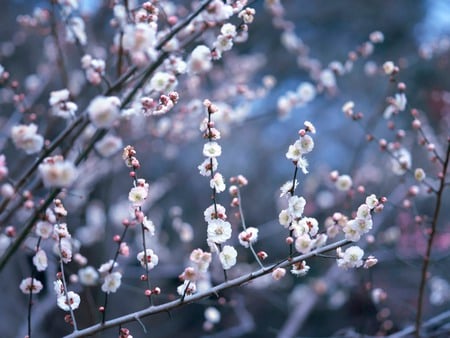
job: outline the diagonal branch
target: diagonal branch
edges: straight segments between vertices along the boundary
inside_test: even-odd
[[[281,262],[274,264],[267,268],[258,270],[253,272],[222,283],[203,292],[188,296],[183,299],[179,299],[156,306],[151,306],[145,309],[135,312],[107,321],[103,324],[97,324],[82,330],[75,331],[64,338],[75,338],[88,336],[112,327],[115,327],[125,323],[136,321],[140,318],[147,317],[159,313],[169,311],[187,304],[193,303],[209,296],[216,295],[225,290],[239,286],[268,274],[272,272],[276,268],[280,267],[284,268],[300,262],[304,260],[326,252],[334,250],[339,247],[347,245],[352,241],[344,240],[339,241],[314,250],[307,254],[300,255],[292,258],[284,258]]]

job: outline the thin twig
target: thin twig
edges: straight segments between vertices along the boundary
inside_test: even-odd
[[[424,298],[425,290],[427,279],[427,274],[431,256],[431,252],[436,232],[437,224],[442,203],[442,198],[445,187],[445,179],[448,167],[450,155],[450,140],[448,140],[448,144],[447,151],[442,171],[442,176],[440,179],[440,185],[436,195],[437,199],[436,200],[435,209],[433,215],[432,222],[425,255],[423,259],[421,278],[418,295],[417,310],[416,318],[415,323],[415,336],[418,338],[420,337],[421,324]]]

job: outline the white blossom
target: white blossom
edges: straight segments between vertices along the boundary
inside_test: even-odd
[[[310,266],[307,265],[305,260],[301,262],[293,264],[291,269],[290,272],[294,275],[298,277],[306,275],[310,269]]]
[[[106,135],[106,136],[96,143],[95,146],[96,151],[102,156],[105,157],[109,157],[113,155],[123,148],[123,143],[121,138],[113,135]]]
[[[195,74],[204,73],[208,71],[212,68],[212,64],[211,59],[212,59],[210,50],[207,46],[203,45],[198,45],[192,52],[188,61],[187,65],[189,74]]]
[[[19,286],[20,290],[25,294],[29,294],[31,289],[31,293],[36,294],[40,292],[43,288],[43,284],[38,280],[34,278],[29,277],[22,280]]]
[[[394,158],[391,158],[391,167],[394,174],[398,175],[402,175],[408,171],[411,167],[411,163],[412,161],[410,152],[404,148],[400,148],[392,153],[392,154]]]
[[[214,157],[213,157],[205,159],[198,167],[200,175],[205,176],[210,176],[211,174],[211,168],[212,170],[212,171],[216,171],[218,166],[218,162],[216,158]],[[211,162],[212,162],[212,166],[211,167]]]
[[[13,142],[16,147],[24,151],[28,154],[33,154],[39,152],[43,147],[44,143],[44,139],[41,135],[37,134],[37,126],[32,123],[28,125],[21,125],[13,126],[11,130],[11,137]]]
[[[289,198],[288,205],[288,210],[292,216],[294,218],[298,218],[302,216],[306,202],[306,201],[303,197],[293,196]]]
[[[338,252],[338,256],[337,263],[339,267],[342,267],[346,269],[349,268],[357,268],[363,265],[363,261],[362,259],[364,255],[364,252],[360,247],[356,246],[352,246],[348,248],[343,253],[339,251]]]
[[[221,319],[221,315],[218,309],[214,307],[209,306],[211,307],[206,308],[204,312],[204,316],[206,320],[207,321],[211,323],[215,324],[219,323]]]
[[[172,74],[165,72],[158,72],[153,75],[153,76],[150,81],[148,88],[149,91],[164,92],[169,92],[173,91],[176,87],[178,83],[176,77]]]
[[[108,274],[104,277],[104,281],[101,287],[102,291],[106,293],[115,293],[119,287],[120,287],[121,283],[122,274],[119,272],[113,272]]]
[[[234,247],[227,245],[225,245],[219,255],[219,258],[221,263],[224,270],[228,270],[229,269],[235,265],[237,260],[237,252]]]
[[[220,173],[215,173],[213,178],[210,181],[210,186],[213,190],[214,188],[217,194],[218,193],[225,191],[226,187],[223,177]]]
[[[207,223],[208,221],[208,223],[217,218],[225,220],[227,218],[226,215],[226,209],[221,204],[217,203],[214,206],[214,204],[208,207],[204,212],[204,218]]]
[[[177,289],[177,293],[181,296],[187,295],[188,296],[193,294],[196,293],[197,290],[196,285],[195,283],[188,280],[185,280],[182,285],[178,286]]]
[[[70,291],[66,294],[60,295],[57,299],[57,306],[63,310],[66,311],[74,310],[78,308],[80,303],[80,296],[76,293],[72,291]]]
[[[216,142],[208,142],[204,145],[203,150],[203,156],[211,158],[218,157],[221,155],[222,151],[221,146]]]
[[[146,268],[147,266],[148,270],[150,270],[154,268],[158,263],[159,261],[159,257],[154,253],[152,249],[146,249],[146,253],[145,255],[143,250],[137,254],[137,259],[140,263],[142,267]]]
[[[83,268],[78,271],[78,276],[81,284],[85,285],[86,286],[92,286],[96,285],[99,278],[99,275],[95,268],[91,266],[86,266],[88,267]]]
[[[352,180],[350,176],[348,175],[340,175],[337,179],[335,183],[336,188],[341,191],[348,191],[352,186]]]
[[[94,126],[98,128],[110,128],[115,122],[119,117],[119,108],[120,102],[118,98],[113,96],[108,97],[102,96],[96,96],[90,103],[87,109],[91,121]]]
[[[47,269],[48,263],[47,256],[44,250],[40,249],[39,249],[33,257],[33,263],[38,271],[44,271]]]
[[[231,231],[232,233],[231,225],[230,223],[221,219],[213,219],[208,223],[207,232],[208,240],[209,240],[216,243],[223,243],[231,237]]]
[[[279,219],[279,223],[287,229],[292,221],[292,219],[291,214],[288,209],[283,209],[280,213],[278,219]]]
[[[256,228],[252,227],[248,227],[248,228],[241,232],[238,237],[240,244],[245,247],[248,248],[250,244],[252,244],[256,242],[258,238],[258,234],[259,230]]]
[[[50,188],[53,187],[68,187],[74,182],[78,175],[78,173],[74,163],[64,160],[62,157],[56,156],[55,157],[47,158],[39,165],[38,169],[43,181],[45,186]]]
[[[142,205],[148,196],[148,190],[146,187],[142,186],[132,187],[131,189],[128,196],[129,201],[134,205],[132,206],[142,206]]]

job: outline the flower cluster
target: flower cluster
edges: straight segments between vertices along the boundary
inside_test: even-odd
[[[213,194],[213,204],[205,210],[205,219],[208,224],[207,229],[207,242],[213,252],[218,252],[223,269],[227,270],[236,264],[237,251],[231,246],[227,245],[222,248],[222,244],[231,238],[232,229],[230,224],[227,220],[225,208],[216,202],[216,195],[221,192],[225,191],[226,187],[224,179],[220,173],[216,172],[218,165],[217,158],[221,155],[222,151],[221,147],[216,141],[220,139],[220,133],[215,127],[214,123],[211,118],[214,113],[217,113],[218,108],[208,100],[205,100],[204,104],[207,109],[208,118],[203,121],[200,128],[204,136],[208,141],[203,148],[203,155],[207,158],[198,167],[201,175],[210,177],[210,184]]]
[[[297,167],[301,169],[304,174],[308,174],[308,162],[303,155],[305,155],[313,150],[314,146],[314,141],[312,137],[307,133],[315,134],[316,131],[314,126],[310,122],[306,121],[304,124],[306,128],[299,131],[299,138],[294,144],[290,145],[287,153],[286,154],[287,159],[290,159]]]
[[[379,202],[375,195],[372,194],[366,198],[366,202],[358,207],[355,218],[348,220],[343,229],[344,235],[345,233],[345,238],[354,242],[359,241],[362,235],[368,233],[372,228],[373,223],[371,213],[379,206]]]
[[[223,52],[231,50],[233,46],[233,39],[237,36],[237,31],[236,26],[230,23],[225,23],[221,28],[220,34],[217,38],[213,45],[213,52],[212,54],[214,59],[220,59]]]
[[[190,260],[191,264],[186,268],[182,274],[180,274],[179,278],[183,283],[177,289],[177,291],[181,297],[185,294],[190,294],[195,293],[198,289],[205,290],[210,284],[209,279],[208,268],[211,262],[212,258],[211,253],[205,252],[201,249],[196,249],[191,252],[190,256]]]
[[[279,215],[279,223],[290,231],[286,241],[290,246],[295,245],[295,249],[300,253],[305,254],[316,248],[323,246],[327,240],[327,235],[323,234],[319,234],[318,221],[314,218],[308,217],[304,217],[303,213],[306,203],[305,197],[294,195],[295,189],[298,183],[296,179],[297,168],[300,168],[305,174],[308,173],[307,167],[308,163],[303,156],[313,150],[314,144],[313,138],[308,134],[314,134],[316,131],[311,122],[306,121],[304,124],[305,128],[299,131],[299,139],[292,145],[290,145],[286,157],[292,161],[296,167],[294,178],[293,180],[285,183],[281,188],[281,196],[287,196],[287,208],[282,210]],[[300,276],[306,274],[309,268],[304,261],[302,263],[294,265],[291,271],[294,275]],[[279,273],[273,275],[277,280]]]
[[[165,114],[171,110],[172,110],[176,103],[178,102],[179,96],[177,92],[172,91],[167,95],[162,94],[159,98],[159,104],[156,103],[152,98],[146,97],[141,98],[141,110],[145,116],[156,115],[161,115]]]

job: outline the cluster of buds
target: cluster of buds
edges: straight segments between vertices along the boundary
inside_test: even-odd
[[[141,110],[145,116],[156,115],[161,115],[165,114],[171,110],[175,105],[178,101],[179,97],[178,93],[173,91],[167,95],[161,94],[159,100],[159,105],[151,98],[147,97],[143,97],[141,100]]]

